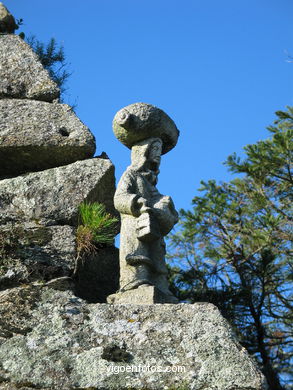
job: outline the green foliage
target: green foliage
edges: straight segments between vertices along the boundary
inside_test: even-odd
[[[292,218],[293,182],[292,178],[293,136],[293,108],[288,108],[288,112],[277,112],[278,120],[268,129],[272,134],[271,138],[245,147],[246,157],[243,161],[235,154],[227,158],[226,164],[231,171],[242,176],[228,183],[202,182],[200,190],[203,195],[194,197],[192,210],[180,212],[181,218],[179,231],[170,237],[173,250],[170,256],[170,279],[173,291],[179,298],[190,302],[201,301],[208,301],[216,304],[233,326],[241,342],[256,358],[262,367],[267,379],[271,390],[290,388],[289,376],[293,374],[290,365],[290,347],[292,347]],[[280,384],[279,375],[280,373],[284,384]]]
[[[111,245],[117,232],[118,219],[112,216],[105,211],[105,207],[104,204],[83,202],[79,207],[79,225],[77,229],[77,247],[78,253],[87,252],[89,253],[95,251],[99,247],[105,245]]]
[[[44,67],[49,73],[50,76],[56,83],[60,89],[62,95],[66,90],[65,85],[67,81],[71,74],[67,69],[67,64],[65,59],[65,55],[63,46],[57,44],[55,39],[51,38],[49,42],[45,44],[34,37],[36,36],[32,36],[27,38],[27,42],[32,48],[39,58],[40,61]]]

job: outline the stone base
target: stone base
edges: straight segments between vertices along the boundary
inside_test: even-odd
[[[215,306],[206,303],[166,305],[130,305],[88,304],[69,291],[60,291],[44,286],[23,286],[0,292],[0,316],[1,320],[0,355],[0,390],[45,390],[68,390],[89,389],[118,390],[126,389],[141,390],[160,390],[164,389],[181,390],[267,390],[263,376],[244,348],[236,341],[228,324]]]
[[[135,289],[123,292],[119,292],[111,295],[107,297],[107,302],[111,304],[144,304],[165,303],[178,303],[178,300],[172,295],[168,295],[164,293],[160,290],[154,286],[142,285]]]

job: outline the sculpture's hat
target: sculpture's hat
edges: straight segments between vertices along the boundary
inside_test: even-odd
[[[179,131],[171,118],[162,110],[152,105],[144,103],[135,103],[125,107],[118,111],[113,120],[113,130],[117,139],[126,146],[131,149],[136,143],[152,137],[160,138],[163,142],[162,154],[164,154],[171,150],[176,145],[179,135]]]

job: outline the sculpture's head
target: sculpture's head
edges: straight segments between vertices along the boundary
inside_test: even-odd
[[[131,155],[132,167],[133,168],[138,171],[147,172],[156,176],[159,174],[159,169],[161,158],[163,142],[160,138],[149,138],[145,140],[140,142],[139,142],[132,147]]]

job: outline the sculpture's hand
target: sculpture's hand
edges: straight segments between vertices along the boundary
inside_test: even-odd
[[[143,213],[151,210],[149,206],[148,208],[147,201],[147,200],[141,197],[137,199],[137,204],[139,211],[140,216]]]
[[[171,197],[169,196],[163,196],[160,200],[161,203],[164,204],[168,205],[173,203]]]

